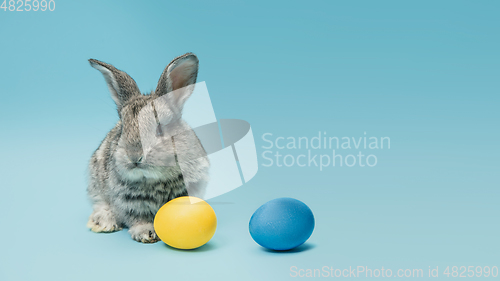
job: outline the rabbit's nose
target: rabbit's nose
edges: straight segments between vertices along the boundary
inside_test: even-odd
[[[142,163],[143,157],[142,155],[141,157],[140,157],[134,162],[135,166],[137,166]]]
[[[139,156],[141,157],[130,157],[129,159],[132,164],[137,167],[138,166],[142,163],[143,157],[144,156]]]

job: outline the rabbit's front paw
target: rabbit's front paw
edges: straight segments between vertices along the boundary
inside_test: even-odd
[[[118,224],[113,213],[109,210],[105,208],[96,208],[89,218],[87,226],[91,231],[98,233],[104,232],[105,233],[118,231],[122,229]]]
[[[151,223],[146,223],[142,224],[137,224],[130,227],[129,232],[132,238],[133,239],[139,242],[146,243],[154,243],[160,241],[160,240],[154,230],[153,224]]]

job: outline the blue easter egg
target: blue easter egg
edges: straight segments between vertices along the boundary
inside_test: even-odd
[[[314,216],[311,210],[307,205],[300,201],[292,198],[279,198],[270,201],[264,204],[255,211],[250,220],[249,226],[249,230],[252,237],[258,244],[266,248],[274,250],[289,250],[301,245],[310,237],[313,231],[315,223]]]

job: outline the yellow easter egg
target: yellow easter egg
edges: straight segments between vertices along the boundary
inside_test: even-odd
[[[184,196],[173,199],[161,207],[155,216],[154,223],[154,228],[158,236],[163,242],[172,247],[180,249],[192,249],[197,248],[207,243],[213,236],[216,230],[217,220],[214,210],[208,203],[203,200],[196,197],[188,196]]]

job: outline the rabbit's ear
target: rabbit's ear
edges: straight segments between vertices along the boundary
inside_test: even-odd
[[[187,87],[188,86],[196,83],[198,71],[198,58],[193,53],[188,53],[174,59],[164,70],[159,80],[155,95],[162,96],[169,93],[169,97],[178,109],[182,109],[184,104],[191,94],[194,88],[193,86]]]
[[[117,69],[112,65],[93,59],[89,60],[91,66],[100,71],[103,75],[110,91],[113,99],[117,105],[119,111],[125,103],[131,97],[136,95],[140,95],[139,89],[134,80],[126,73],[122,71]]]

